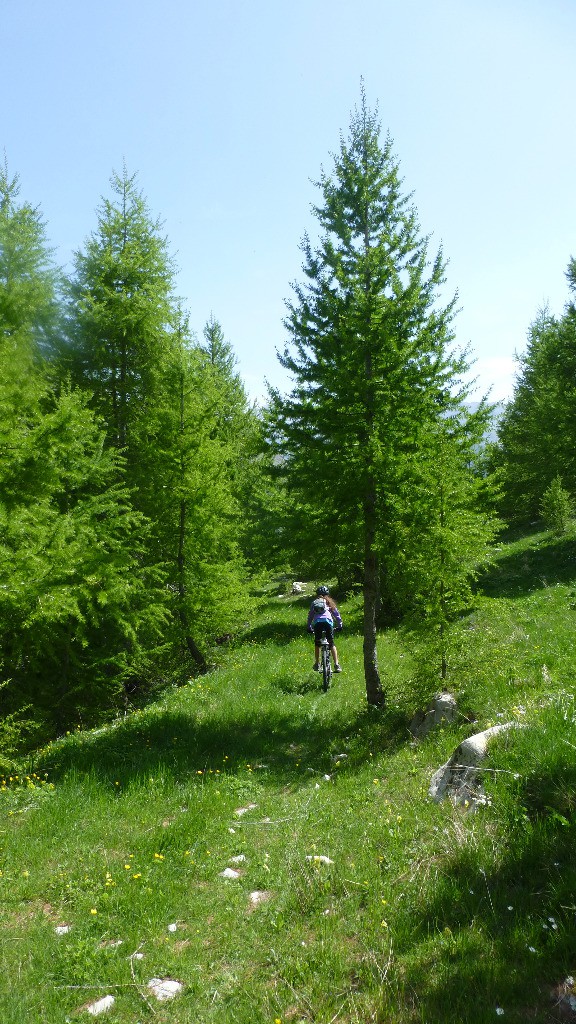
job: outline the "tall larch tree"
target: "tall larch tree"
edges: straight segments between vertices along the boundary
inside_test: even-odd
[[[376,640],[379,603],[390,591],[387,549],[396,532],[394,499],[415,453],[433,424],[456,407],[462,407],[463,392],[458,383],[467,363],[452,353],[452,322],[456,300],[443,304],[441,297],[445,269],[441,252],[429,260],[427,238],[422,236],[410,197],[403,196],[399,171],[389,136],[381,144],[378,114],[369,111],[363,91],[361,105],[352,116],[348,138],[342,138],[332,174],[323,173],[319,182],[322,200],[314,210],[320,226],[320,239],[315,247],[306,236],[303,243],[305,284],[295,284],[286,322],[290,340],[279,360],[292,376],[295,385],[287,398],[272,390],[271,408],[275,442],[297,494],[304,495],[312,510],[309,527],[328,569],[332,564],[331,551],[341,532],[356,536],[364,598],[364,668],[368,704],[381,705],[386,701],[378,666]]]
[[[110,441],[125,455],[129,483],[136,486],[145,485],[149,470],[147,463],[157,415],[161,409],[165,368],[173,355],[174,281],[175,269],[159,221],[152,218],[134,176],[113,174],[111,181],[112,198],[103,199],[99,208],[97,228],[88,239],[83,250],[76,253],[68,326],[70,341],[64,352],[64,365],[69,367],[75,380],[92,394],[92,404],[106,424]]]

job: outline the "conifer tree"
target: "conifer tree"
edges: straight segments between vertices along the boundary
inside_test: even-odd
[[[153,445],[153,427],[162,401],[163,375],[173,352],[171,330],[175,306],[173,291],[174,267],[158,222],[152,219],[135,177],[122,174],[111,178],[112,199],[103,199],[99,209],[97,229],[87,241],[84,250],[76,253],[69,319],[70,343],[64,351],[64,367],[71,370],[74,381],[91,393],[93,406],[106,424],[110,441],[124,453],[129,483],[139,485],[147,480],[146,448]]]
[[[166,571],[169,589],[174,595],[180,642],[201,668],[207,668],[201,645],[210,644],[216,636],[232,631],[237,625],[240,613],[248,607],[244,563],[239,543],[240,504],[236,491],[234,466],[242,456],[239,438],[230,425],[218,369],[206,358],[206,353],[191,337],[186,318],[181,314],[176,334],[178,350],[166,376],[167,403],[163,426],[157,440],[157,494],[153,531],[160,544],[159,554]]]
[[[422,236],[410,198],[402,195],[401,180],[390,137],[381,144],[379,119],[368,109],[363,92],[361,106],[352,117],[348,139],[342,138],[331,176],[323,172],[319,184],[322,200],[315,210],[322,236],[315,248],[307,236],[303,243],[305,284],[296,284],[286,323],[291,341],[279,359],[296,382],[287,398],[273,390],[271,409],[277,446],[296,491],[314,511],[308,526],[318,548],[324,553],[326,569],[332,565],[331,550],[341,530],[349,532],[351,523],[356,524],[361,548],[357,553],[364,595],[364,666],[368,704],[382,705],[385,698],[377,662],[376,627],[380,599],[390,594],[388,551],[396,532],[394,496],[430,428],[463,401],[458,381],[467,363],[450,352],[455,299],[443,305],[439,294],[445,278],[442,252],[428,260],[428,239]]]
[[[173,280],[174,268],[158,223],[152,220],[134,179],[125,175],[112,178],[113,200],[102,202],[97,229],[76,259],[76,275],[71,289],[69,364],[77,382],[93,394],[92,405],[106,421],[109,442],[124,455],[126,480],[132,489],[134,506],[151,521],[146,564],[161,566],[173,615],[174,663],[182,664],[182,647],[202,671],[207,666],[203,645],[210,642],[210,633],[229,630],[234,610],[245,601],[242,561],[236,534],[239,515],[233,481],[240,463],[242,424],[246,400],[238,377],[233,373],[234,355],[214,317],[208,326],[204,351],[192,338],[187,321],[174,296]]]
[[[421,445],[415,457],[409,460],[407,476],[393,499],[396,509],[396,533],[393,547],[389,553],[392,582],[402,608],[405,622],[424,643],[424,675],[447,679],[451,627],[457,616],[471,604],[473,583],[490,559],[490,545],[498,529],[498,522],[493,511],[496,499],[494,482],[478,464],[486,429],[484,410],[480,409],[465,418],[455,415],[442,417],[423,434]]]
[[[556,476],[560,476],[569,492],[576,493],[576,404],[574,400],[574,382],[576,378],[576,306],[573,299],[567,303],[562,317],[554,317],[545,309],[539,312],[529,330],[526,352],[519,358],[519,370],[512,400],[507,406],[498,428],[498,441],[492,452],[494,462],[502,474],[503,488],[503,513],[511,521],[528,521],[539,516],[542,496]],[[576,260],[571,260],[566,274],[571,294],[576,297]]]
[[[157,647],[163,595],[152,572],[141,567],[146,535],[143,517],[133,512],[128,491],[122,483],[119,455],[105,450],[103,431],[86,406],[86,399],[68,387],[59,388],[42,355],[51,350],[58,323],[57,272],[52,266],[40,212],[26,203],[19,204],[17,180],[0,175],[0,515],[0,658],[3,701],[7,714],[17,716],[28,703],[36,720],[59,727],[80,713],[109,707],[122,691],[123,681],[151,658],[152,649]]]
[[[7,697],[10,712],[23,704],[34,705],[36,716],[57,730],[74,721],[118,705],[126,681],[143,673],[157,654],[164,618],[164,594],[157,575],[143,564],[147,538],[145,520],[131,508],[130,494],[121,480],[118,453],[104,447],[104,434],[80,393],[64,389],[58,396],[46,390],[41,407],[27,409],[25,431],[16,409],[10,418],[4,404],[1,437],[2,447],[11,453],[0,470],[0,488],[4,497],[0,509],[0,655],[10,686]]]

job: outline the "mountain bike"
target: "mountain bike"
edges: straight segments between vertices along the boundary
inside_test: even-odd
[[[332,669],[329,644],[325,632],[323,632],[319,643],[320,653],[319,662],[322,674],[322,686],[324,693],[328,690],[331,682],[332,674]]]

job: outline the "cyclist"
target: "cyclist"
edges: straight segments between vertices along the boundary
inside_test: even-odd
[[[319,671],[319,646],[323,631],[325,631],[334,662],[334,671],[338,673],[342,671],[338,658],[337,650],[334,644],[334,627],[339,632],[342,628],[342,619],[336,604],[330,596],[328,588],[322,585],[317,588],[317,597],[312,603],[308,614],[307,629],[309,633],[313,633],[315,638],[315,662],[313,666],[313,671]]]

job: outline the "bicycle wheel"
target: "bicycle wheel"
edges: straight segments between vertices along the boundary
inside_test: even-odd
[[[322,666],[323,690],[327,691],[330,685],[332,673],[330,654],[328,644],[325,640],[322,646]]]

